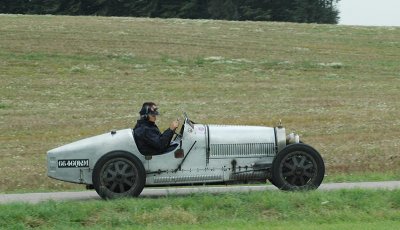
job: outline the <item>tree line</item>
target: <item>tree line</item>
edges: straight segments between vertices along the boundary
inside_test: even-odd
[[[43,14],[66,15],[88,15],[111,16],[131,16],[135,17],[205,19],[237,20],[241,21],[245,20],[260,21],[280,21],[306,23],[317,23],[336,24],[338,21],[338,16],[339,12],[336,6],[340,0],[0,0],[0,13],[23,14]]]

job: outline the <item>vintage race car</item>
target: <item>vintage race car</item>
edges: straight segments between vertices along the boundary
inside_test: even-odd
[[[196,124],[185,115],[185,119],[179,133],[176,134],[167,152],[160,155],[148,156],[139,152],[134,140],[133,129],[118,130],[81,140],[50,150],[47,154],[48,176],[55,179],[75,183],[86,184],[88,188],[94,188],[101,197],[105,199],[130,196],[138,196],[145,186],[162,186],[208,184],[224,184],[235,183],[264,182],[268,180],[278,188],[284,190],[294,190],[315,189],[321,184],[324,177],[325,167],[322,157],[314,148],[301,142],[298,135],[292,133],[287,135],[281,124],[275,127],[220,125],[212,125]]]

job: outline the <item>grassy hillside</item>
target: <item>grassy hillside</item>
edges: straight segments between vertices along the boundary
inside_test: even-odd
[[[337,174],[379,172],[400,175],[400,137],[400,28],[356,27],[329,25],[255,22],[234,22],[199,20],[169,20],[125,18],[41,16],[0,15],[0,192],[26,189],[51,190],[71,188],[69,184],[51,180],[46,177],[46,151],[63,144],[111,130],[133,126],[142,103],[149,100],[157,102],[161,108],[160,127],[166,128],[170,120],[180,115],[183,109],[197,122],[212,123],[262,125],[273,126],[281,119],[289,131],[298,131],[305,141],[316,147],[325,159],[328,177]]]

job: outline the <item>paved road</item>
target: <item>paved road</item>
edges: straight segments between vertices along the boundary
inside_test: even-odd
[[[266,190],[276,190],[278,189],[271,185],[256,185],[252,186],[201,186],[183,187],[176,188],[172,187],[164,188],[145,188],[139,197],[161,197],[171,195],[186,195],[194,193],[208,193],[215,194],[219,193],[238,192],[263,191]],[[49,200],[63,201],[72,200],[99,200],[100,198],[95,191],[83,191],[81,192],[64,192],[42,193],[11,194],[0,194],[0,204],[11,203],[15,202],[36,203]],[[400,181],[387,181],[383,182],[370,182],[348,183],[334,183],[322,184],[319,188],[319,190],[327,190],[350,189],[358,188],[367,189],[386,189],[391,190],[396,189],[400,189]]]

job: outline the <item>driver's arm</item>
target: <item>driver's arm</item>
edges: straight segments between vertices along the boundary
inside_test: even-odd
[[[161,152],[166,148],[168,147],[172,138],[174,134],[174,131],[170,129],[166,129],[160,136],[160,133],[159,132],[155,132],[151,130],[146,130],[144,137],[145,140],[147,144],[151,146],[154,149],[159,152]]]
[[[180,121],[176,120],[171,123],[170,127],[161,134],[157,131],[152,130],[150,129],[146,129],[144,137],[147,143],[158,152],[162,152],[163,151],[169,146],[176,129],[179,125],[179,122]]]

